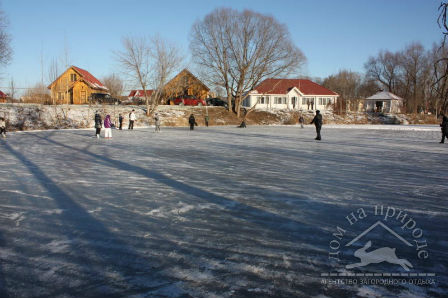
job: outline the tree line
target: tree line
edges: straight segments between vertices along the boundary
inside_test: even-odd
[[[447,111],[447,78],[439,79],[447,72],[447,63],[446,59],[448,53],[445,43],[441,42],[433,45],[431,49],[426,49],[418,42],[411,43],[401,50],[394,52],[387,50],[382,50],[375,56],[370,57],[364,66],[365,74],[343,70],[322,80],[322,85],[340,94],[340,103],[344,107],[336,107],[350,110],[356,110],[361,99],[372,95],[377,91],[382,90],[394,93],[404,99],[404,108],[407,113],[429,112],[436,113],[441,110]]]

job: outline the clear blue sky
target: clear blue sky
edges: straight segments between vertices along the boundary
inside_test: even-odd
[[[188,56],[189,35],[192,24],[216,8],[221,7],[231,7],[237,9],[249,8],[261,13],[273,15],[278,21],[287,25],[294,42],[305,54],[308,60],[304,74],[313,77],[325,77],[342,69],[364,72],[363,66],[369,56],[376,55],[382,48],[394,51],[402,49],[408,44],[416,41],[420,42],[428,49],[443,36],[436,22],[440,1],[432,0],[287,0],[231,0],[227,1],[217,0],[160,0],[156,1],[132,0],[78,0],[74,1],[60,0],[1,0],[1,8],[9,19],[9,31],[12,37],[13,59],[9,66],[0,69],[1,77],[0,86],[7,86],[10,79],[14,78],[17,87],[30,87],[41,81],[41,57],[43,57],[45,73],[52,58],[61,58],[64,54],[64,48],[68,49],[71,64],[84,68],[100,79],[109,74],[119,72],[119,67],[114,59],[113,52],[121,49],[121,37],[125,35],[141,36],[158,34],[163,37],[174,42],[184,50],[184,54]],[[47,74],[44,83],[48,83]]]

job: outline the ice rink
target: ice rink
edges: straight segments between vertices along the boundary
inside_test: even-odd
[[[6,140],[0,138],[0,297],[348,297],[448,297],[448,144],[440,144],[440,128],[432,126],[323,126],[321,142],[314,141],[315,131],[311,126],[301,129],[296,126],[250,126],[245,129],[230,127],[165,128],[159,133],[153,133],[154,128],[114,131],[112,140],[96,139],[93,130],[70,130],[9,133]],[[410,277],[401,266],[385,262],[347,270],[344,265],[356,262],[353,252],[363,246],[368,237],[378,247],[395,247],[397,256],[408,260],[414,265],[410,273],[431,275],[436,283],[420,284],[407,282]],[[327,273],[367,273],[395,272],[403,275],[406,282],[394,285],[373,284],[340,284],[324,278]],[[392,237],[390,231],[376,227],[351,246],[345,244],[379,220],[413,246],[407,246]],[[343,239],[335,238],[338,226],[346,230]],[[340,261],[329,258],[331,252],[339,252]]]

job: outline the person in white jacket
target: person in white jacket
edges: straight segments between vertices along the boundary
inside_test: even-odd
[[[135,110],[133,109],[129,115],[129,124],[128,129],[133,130],[134,122],[136,120],[136,116],[134,112]]]

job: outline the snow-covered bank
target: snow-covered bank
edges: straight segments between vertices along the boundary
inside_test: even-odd
[[[99,111],[103,116],[110,114],[113,122],[118,123],[118,114],[124,115],[124,126],[127,126],[129,113],[133,108],[137,116],[136,127],[147,127],[153,124],[153,119],[145,115],[145,106],[101,105],[97,106],[77,105],[57,105],[53,106],[33,104],[0,104],[0,116],[6,118],[9,131],[20,130],[54,129],[75,128],[91,128],[95,125],[93,120],[95,111]],[[158,111],[162,126],[187,126],[189,114],[194,114],[199,125],[204,126],[204,117],[208,113],[210,126],[233,125],[239,125],[241,120],[221,107],[159,106]],[[351,113],[343,115],[338,115],[331,112],[323,112],[324,125],[333,124],[417,124],[433,124],[437,122],[433,115],[402,115],[383,114],[376,115],[361,113]],[[247,118],[247,125],[293,125],[298,123],[299,112],[286,110],[268,111],[256,111],[250,113]],[[307,111],[302,113],[305,119],[305,123],[309,123],[314,115],[313,111]]]

